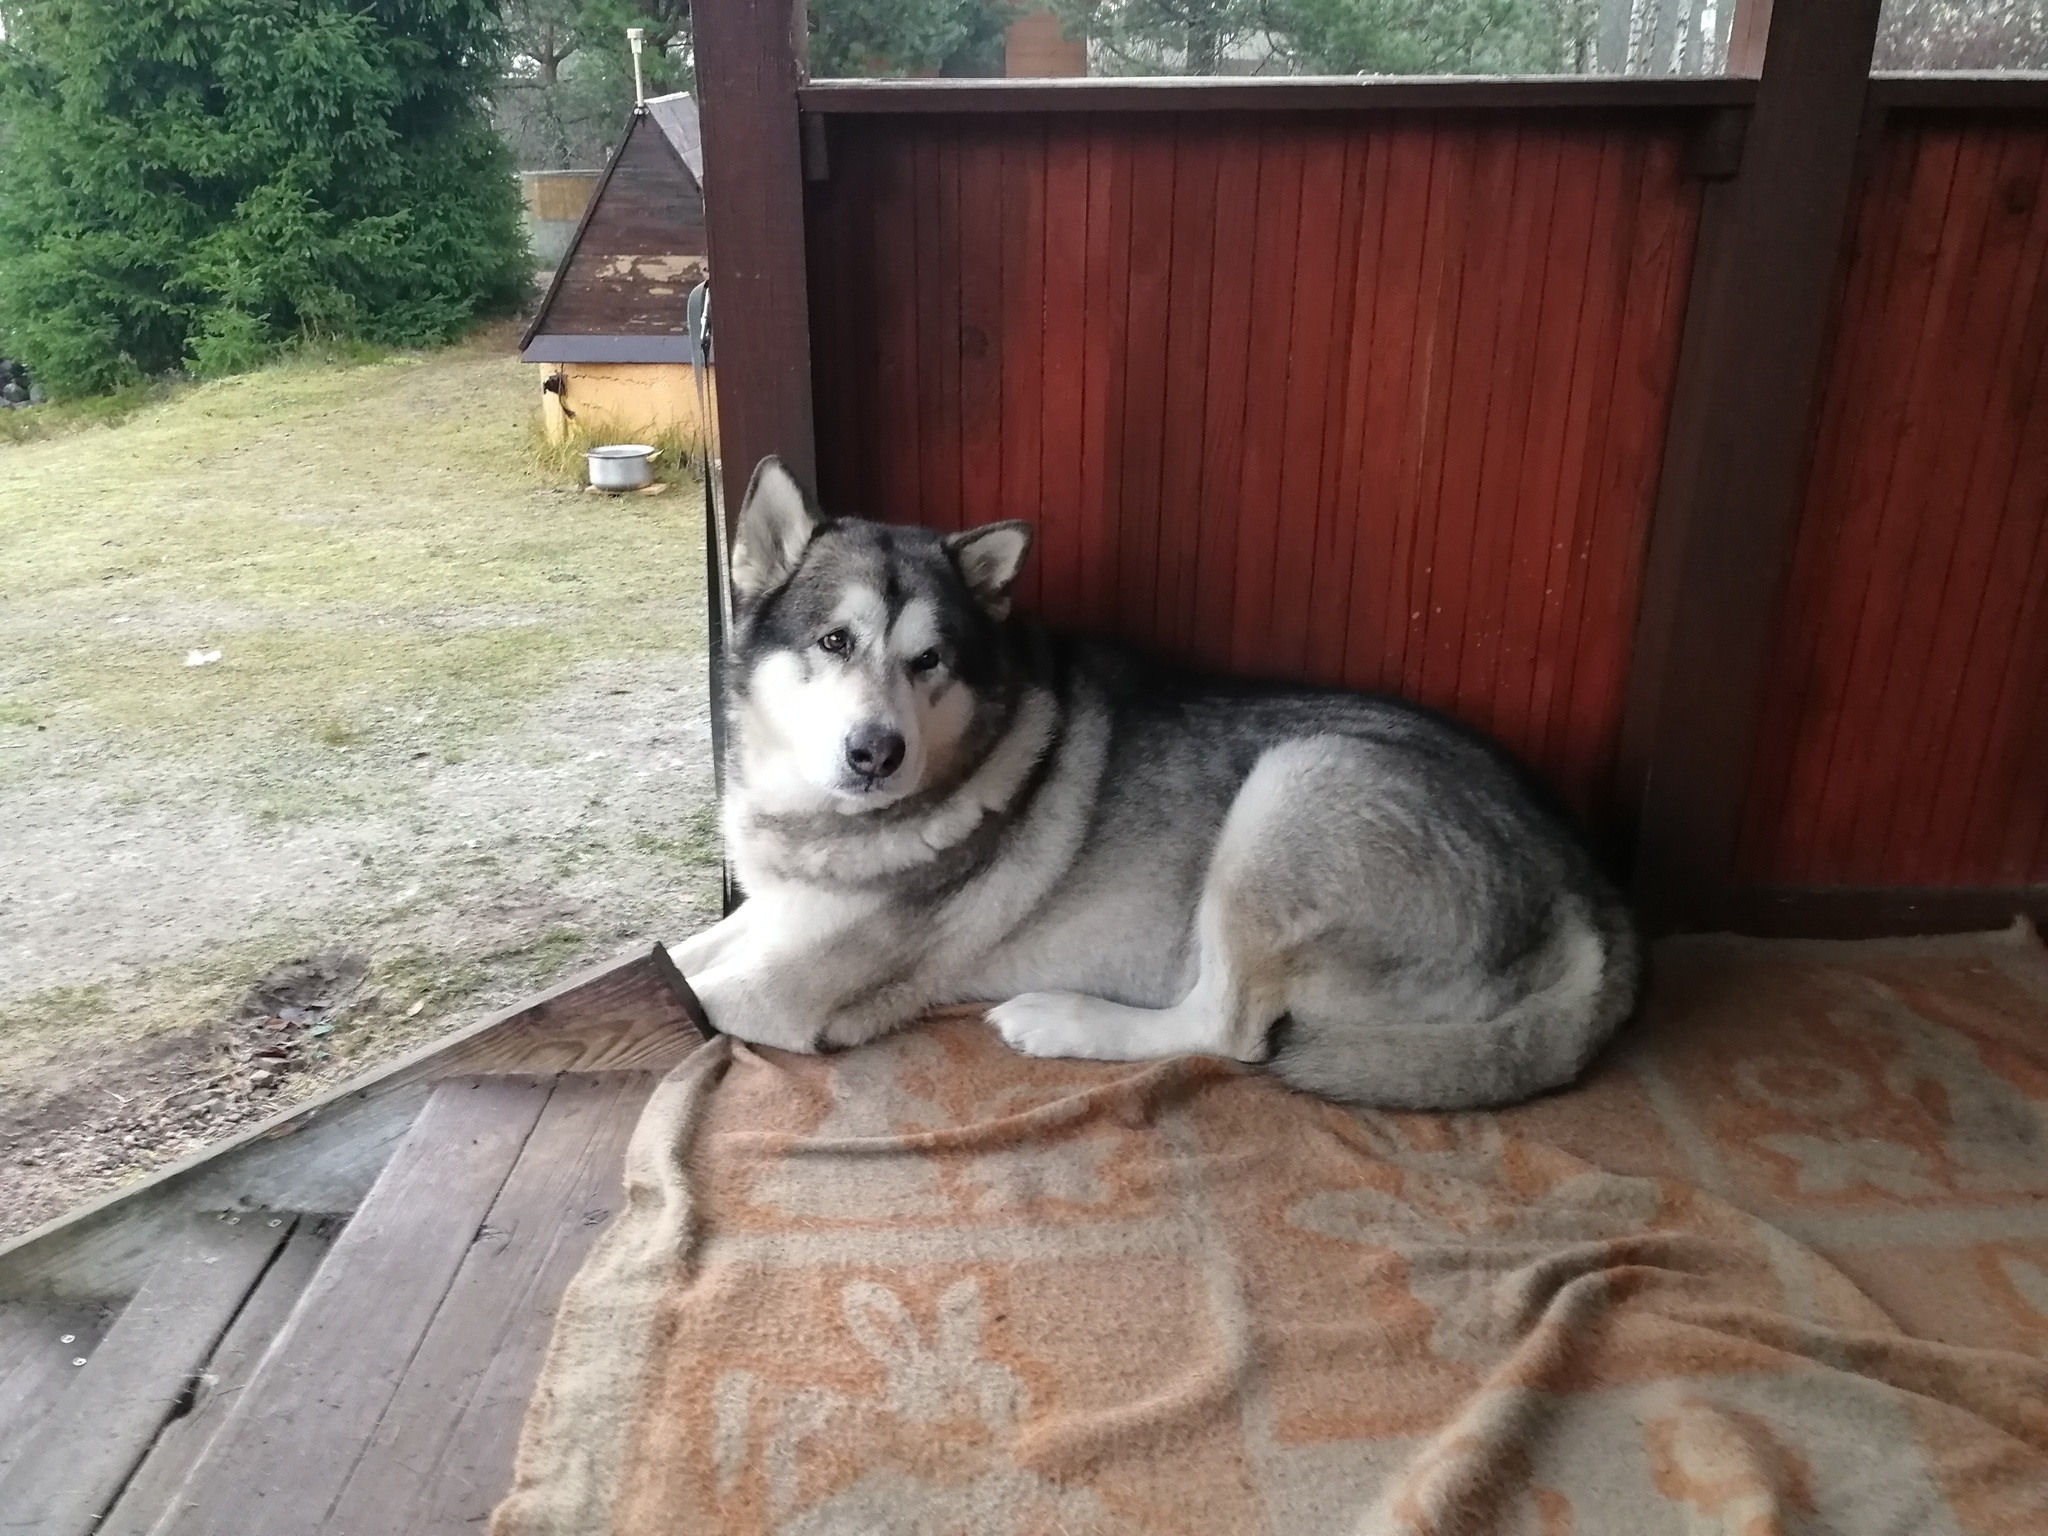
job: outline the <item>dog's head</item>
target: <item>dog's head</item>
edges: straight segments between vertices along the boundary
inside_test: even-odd
[[[1030,527],[1022,522],[997,523],[958,534],[820,516],[778,458],[757,467],[738,519],[730,561],[735,608],[734,662],[735,720],[748,788],[793,808],[809,803],[851,812],[878,810],[960,777],[991,730],[993,713],[1005,708],[1002,622],[1008,615],[1010,589],[1030,545]]]

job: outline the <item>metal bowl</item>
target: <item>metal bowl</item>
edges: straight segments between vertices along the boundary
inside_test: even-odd
[[[586,451],[589,485],[602,490],[635,490],[649,485],[653,478],[652,462],[661,451],[648,445],[624,444],[597,447]]]

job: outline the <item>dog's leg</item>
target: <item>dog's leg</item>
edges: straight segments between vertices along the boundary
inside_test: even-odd
[[[992,1009],[989,1019],[1013,1048],[1033,1056],[1134,1060],[1198,1053],[1254,1062],[1265,1058],[1267,1033],[1285,1005],[1255,982],[1260,935],[1245,924],[1228,887],[1219,890],[1213,876],[1198,918],[1199,966],[1196,980],[1181,1002],[1161,1010],[1135,1007],[1076,993],[1046,992],[1023,994]]]
[[[1073,993],[1028,993],[994,1008],[989,1018],[1012,1046],[1031,1055],[1127,1060],[1193,1053],[1250,1061],[1266,1060],[1271,1028],[1286,1011],[1303,959],[1331,918],[1344,912],[1350,892],[1322,867],[1329,856],[1291,833],[1301,805],[1315,803],[1313,791],[1343,747],[1310,740],[1269,750],[1246,779],[1222,827],[1197,911],[1198,973],[1188,993],[1174,1006],[1152,1011]]]
[[[745,938],[749,927],[748,915],[754,904],[748,902],[718,922],[669,947],[671,958],[687,979],[712,968],[732,953]]]
[[[680,948],[692,961],[706,952],[713,958],[700,969],[678,957],[681,967],[715,1027],[739,1040],[808,1053],[861,1043],[911,1019],[924,1007],[923,995],[906,986],[912,954],[892,941],[893,928],[881,920],[876,900],[869,898],[800,890],[755,895],[731,917],[701,937],[715,941],[691,951],[696,939]]]

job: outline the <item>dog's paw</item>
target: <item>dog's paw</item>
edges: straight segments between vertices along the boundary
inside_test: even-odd
[[[1094,999],[1071,993],[1045,992],[1023,994],[993,1008],[987,1017],[1010,1046],[1027,1055],[1050,1058],[1099,1058],[1105,1055],[1101,1022],[1093,1017],[1101,1005]]]

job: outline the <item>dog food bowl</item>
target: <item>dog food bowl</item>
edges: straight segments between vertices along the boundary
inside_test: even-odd
[[[624,491],[640,489],[650,484],[653,478],[652,462],[661,451],[648,445],[624,444],[597,447],[587,451],[588,481],[595,489]]]

